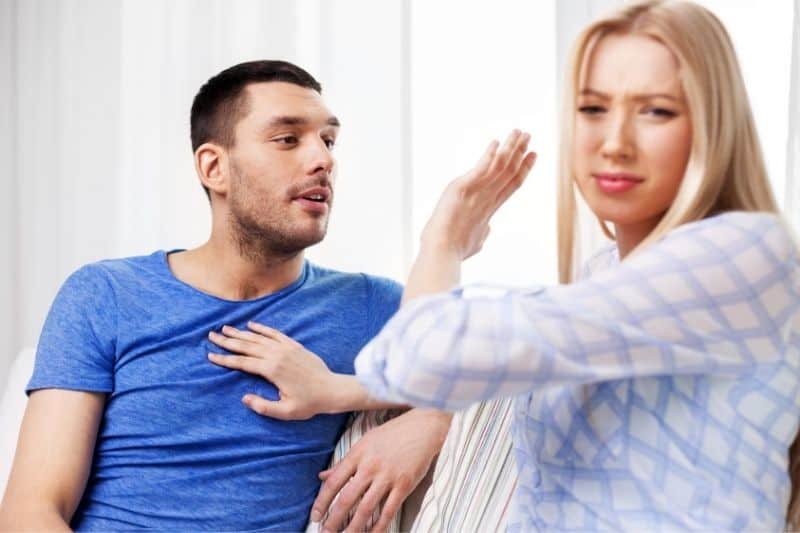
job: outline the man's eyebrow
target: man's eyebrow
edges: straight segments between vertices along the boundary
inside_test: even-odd
[[[265,125],[266,128],[271,128],[283,126],[293,126],[298,125],[303,126],[309,124],[308,118],[300,116],[274,116]],[[327,126],[340,127],[340,123],[337,117],[331,116],[326,121]]]
[[[654,98],[662,98],[671,100],[677,102],[681,102],[681,99],[669,93],[642,93],[640,94],[636,94],[629,96],[629,99],[636,100],[646,100]],[[579,95],[582,96],[595,96],[605,100],[609,100],[612,98],[607,94],[591,88],[585,88],[580,90]]]

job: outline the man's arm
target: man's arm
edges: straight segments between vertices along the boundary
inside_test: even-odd
[[[23,419],[15,457],[8,484],[0,509],[0,530],[66,531],[83,493],[90,469],[97,433],[105,402],[105,394],[57,389],[45,389],[31,393]]]

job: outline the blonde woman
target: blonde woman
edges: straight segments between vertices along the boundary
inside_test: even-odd
[[[784,528],[791,489],[788,450],[797,433],[800,416],[800,266],[796,245],[780,218],[769,186],[743,82],[730,39],[715,15],[690,2],[635,3],[587,28],[578,39],[572,56],[562,122],[559,210],[560,286],[494,294],[466,289],[444,292],[458,285],[461,261],[478,251],[488,233],[488,219],[520,184],[536,157],[527,151],[528,135],[514,131],[501,149],[493,142],[475,169],[449,185],[423,233],[420,252],[406,287],[402,309],[356,359],[357,376],[373,396],[425,406],[457,410],[477,401],[514,396],[514,448],[520,473],[509,530],[776,530]],[[580,280],[576,277],[576,188],[615,243],[587,262]]]

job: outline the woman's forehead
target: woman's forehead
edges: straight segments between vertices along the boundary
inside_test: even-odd
[[[588,54],[583,83],[580,84],[579,90],[590,89],[597,92],[613,94],[671,94],[676,97],[681,94],[680,72],[678,60],[669,48],[654,38],[639,34],[611,34],[601,38]]]

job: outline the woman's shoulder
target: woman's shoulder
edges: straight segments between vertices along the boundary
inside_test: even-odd
[[[768,212],[755,212],[731,211],[686,224],[671,231],[656,244],[657,249],[669,256],[707,264],[714,257],[739,265],[759,266],[758,270],[767,270],[780,266],[788,271],[800,271],[800,254],[796,238],[791,227],[780,214]]]
[[[773,228],[788,232],[788,226],[780,215],[776,213],[759,211],[729,211],[684,224],[672,231],[669,235],[678,234],[684,232],[695,232],[704,233],[718,231],[727,231],[734,230],[759,233]]]

